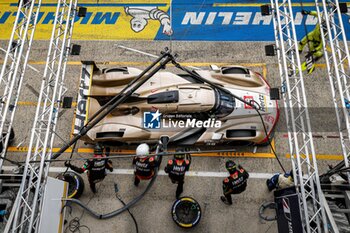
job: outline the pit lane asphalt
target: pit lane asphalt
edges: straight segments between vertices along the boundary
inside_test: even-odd
[[[252,69],[261,72],[266,68],[267,79],[273,88],[281,86],[278,72],[277,57],[265,57],[263,46],[270,43],[222,42],[171,42],[137,41],[73,41],[83,46],[80,56],[70,57],[66,75],[67,96],[72,96],[76,99],[80,71],[79,60],[93,60],[99,63],[100,67],[110,67],[111,63],[115,65],[122,64],[143,68],[155,59],[132,52],[116,48],[113,44],[119,44],[154,54],[159,54],[162,49],[167,46],[179,55],[178,62],[190,63],[194,66],[200,66],[204,63],[250,64]],[[200,224],[189,232],[277,232],[277,226],[275,222],[262,222],[258,217],[258,208],[263,202],[273,200],[273,194],[268,192],[265,186],[265,180],[250,178],[246,192],[233,198],[234,202],[233,206],[226,206],[218,199],[222,193],[221,184],[223,178],[217,177],[190,177],[186,178],[183,195],[193,197],[201,204],[203,215]],[[160,176],[152,189],[141,202],[131,209],[138,221],[140,232],[183,232],[171,221],[170,210],[171,206],[175,199],[175,192],[176,186],[171,184],[170,180],[165,176]],[[29,134],[35,111],[35,107],[32,103],[37,101],[37,93],[40,87],[48,45],[47,41],[34,41],[29,63],[39,70],[40,74],[28,68],[20,98],[23,104],[19,105],[15,119],[16,138],[13,147],[23,140],[22,147],[29,146]],[[115,198],[113,183],[118,182],[121,197],[127,202],[137,195],[146,185],[142,184],[137,188],[133,187],[131,175],[115,174],[109,174],[101,184],[98,192],[89,203],[89,207],[101,213],[106,213],[122,206],[120,202]],[[339,139],[326,137],[336,135],[335,113],[324,115],[311,116],[312,127],[316,128],[315,133],[324,137],[314,138],[316,154],[327,154],[329,159],[341,153]],[[309,107],[317,108],[332,108],[329,83],[324,66],[320,65],[311,76],[305,76],[305,84]],[[136,232],[129,214],[125,213],[117,217],[107,220],[97,220],[85,214],[80,223],[88,226],[92,232]],[[245,158],[232,158],[250,172],[259,173],[272,173],[281,171],[276,160],[272,158]],[[282,110],[275,137],[277,153],[288,171],[291,167],[290,161],[286,156],[289,151],[286,136],[284,114]],[[209,172],[225,172],[224,165],[227,158],[219,157],[194,157],[191,170]],[[74,109],[69,109],[62,112],[58,124],[57,133],[65,142],[69,139],[73,117]],[[132,168],[130,159],[119,159],[114,161],[114,168],[127,169]],[[23,161],[27,152],[23,149],[16,152],[8,152],[8,158]],[[337,160],[318,160],[319,168],[321,174],[326,168],[327,164],[337,164]],[[86,175],[83,176],[87,186],[81,200],[85,203],[93,196],[87,185]],[[81,211],[77,206],[67,219],[80,215]],[[64,142],[56,137],[54,147],[61,147]],[[52,163],[53,167],[63,167],[63,162]],[[268,152],[269,148],[259,148],[259,152]],[[331,129],[324,130],[319,126],[323,124]],[[0,47],[6,47],[6,42],[0,41]],[[92,155],[83,153],[80,156],[86,157]],[[174,67],[169,66],[169,70],[174,71]],[[87,147],[80,142],[79,147]],[[252,147],[246,150],[252,153]],[[82,162],[73,162],[78,166]],[[166,165],[164,160],[161,169]],[[67,158],[66,154],[59,158]],[[322,59],[318,63],[325,63]]]

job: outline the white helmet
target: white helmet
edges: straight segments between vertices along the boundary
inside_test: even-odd
[[[149,146],[145,143],[143,143],[139,145],[136,150],[136,155],[139,156],[148,156],[149,154]]]

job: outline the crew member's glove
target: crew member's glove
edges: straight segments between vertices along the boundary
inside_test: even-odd
[[[66,167],[70,168],[71,166],[71,165],[69,161],[65,161],[64,164]]]
[[[306,15],[310,14],[310,11],[304,10],[301,11],[302,15]]]

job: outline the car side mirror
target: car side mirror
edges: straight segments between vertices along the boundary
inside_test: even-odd
[[[216,65],[210,65],[210,69],[215,72],[219,72],[222,70]]]

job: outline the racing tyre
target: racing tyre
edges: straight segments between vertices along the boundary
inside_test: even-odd
[[[79,198],[82,194],[84,190],[84,184],[83,180],[81,176],[74,172],[68,172],[64,173],[61,173],[57,178],[61,180],[65,181],[69,184],[67,198],[75,198],[75,199]]]
[[[190,197],[183,197],[175,201],[172,207],[172,217],[174,222],[179,226],[183,228],[192,228],[198,224],[201,218],[201,209],[199,204],[197,201]]]

